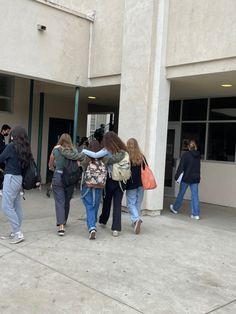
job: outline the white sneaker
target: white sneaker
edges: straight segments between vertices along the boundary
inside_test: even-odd
[[[15,235],[12,231],[9,235],[5,236],[1,236],[0,239],[5,240],[10,240],[8,239],[12,240],[14,237]]]
[[[175,214],[178,214],[178,210],[177,212],[173,207],[173,204],[171,204],[170,207],[170,211]]]
[[[14,236],[10,242],[10,244],[17,244],[23,241],[24,241],[24,236],[22,232],[16,232]]]
[[[99,222],[99,226],[103,228],[106,228],[106,224],[100,223]]]
[[[0,196],[2,196],[2,190],[0,190]]]
[[[191,215],[191,218],[194,219],[199,220],[201,218],[198,216]]]
[[[91,230],[91,231],[89,235],[89,240],[95,240],[96,238],[96,230]]]
[[[119,232],[115,230],[112,232],[112,234],[114,237],[118,237],[119,236]]]

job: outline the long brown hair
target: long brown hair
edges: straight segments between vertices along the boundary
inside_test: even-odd
[[[121,151],[122,150],[127,152],[127,148],[125,144],[118,136],[115,132],[111,131],[105,134],[103,138],[103,144],[106,149],[113,154]]]
[[[130,159],[131,162],[133,166],[141,165],[141,164],[143,160],[143,155],[138,144],[137,140],[134,138],[130,138],[127,142],[127,146]]]
[[[72,140],[70,135],[66,133],[63,133],[60,137],[58,141],[57,145],[60,145],[65,146],[69,148],[72,148]]]
[[[16,152],[21,164],[22,168],[26,168],[29,163],[30,159],[34,158],[33,157],[31,150],[30,141],[27,134],[26,130],[22,127],[21,126],[17,126],[11,131],[10,135],[10,139],[13,143],[15,147]]]

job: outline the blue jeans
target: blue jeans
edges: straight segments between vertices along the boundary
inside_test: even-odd
[[[131,216],[131,221],[133,225],[137,220],[141,219],[140,218],[141,206],[143,199],[144,194],[144,190],[142,186],[136,189],[128,190],[126,192],[127,204],[128,210]]]
[[[181,181],[179,189],[178,195],[174,204],[173,203],[173,208],[178,211],[182,204],[183,199],[186,191],[189,185],[191,192],[191,199],[192,215],[195,216],[199,216],[200,214],[200,210],[198,192],[198,183],[190,184]]]
[[[84,185],[82,189],[82,199],[86,209],[87,221],[87,226],[89,231],[94,230],[96,230],[97,215],[99,207],[101,200],[103,188],[88,188],[88,187]]]
[[[20,231],[23,217],[23,214],[21,204],[20,193],[22,186],[22,176],[20,175],[16,175],[6,174],[4,177],[3,187],[2,202],[2,208],[4,213],[11,225],[12,232],[15,233]]]

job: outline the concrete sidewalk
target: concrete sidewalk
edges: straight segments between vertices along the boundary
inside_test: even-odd
[[[85,220],[85,212],[77,191],[71,203],[72,207],[65,237],[58,237],[56,233],[54,205],[53,197],[47,198],[44,190],[28,192],[23,202],[24,216],[23,229],[26,241],[17,245],[11,245],[5,240],[0,240],[0,265],[1,273],[0,296],[0,314],[77,313],[81,314],[104,313],[122,313],[171,314],[236,313],[236,209],[206,204],[202,204],[202,218],[199,222],[189,218],[189,202],[185,202],[182,214],[174,215],[165,209],[160,217],[145,217],[140,235],[135,235],[131,227],[128,214],[122,213],[123,233],[117,238],[111,237],[110,222],[106,229],[99,228],[96,241],[89,241]],[[0,218],[0,228],[1,234],[9,233],[9,225],[1,213]],[[165,207],[167,210],[172,199],[165,199]]]

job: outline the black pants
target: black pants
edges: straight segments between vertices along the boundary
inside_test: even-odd
[[[3,188],[4,174],[5,165],[6,164],[2,163],[0,165],[1,170],[0,168],[0,190],[4,189]]]
[[[52,187],[55,201],[56,215],[57,225],[64,224],[67,222],[68,217],[70,209],[70,201],[72,197],[74,189],[74,185],[68,187],[64,187],[62,182],[61,175],[60,173],[55,172],[53,176],[52,183]]]
[[[113,180],[109,177],[108,177],[106,182],[105,193],[105,197],[103,201],[103,205],[102,212],[99,218],[99,223],[106,224],[109,218],[110,214],[112,199],[113,201],[113,220],[111,230],[114,230],[121,231],[121,204],[123,195],[123,191],[121,190],[119,182]]]

